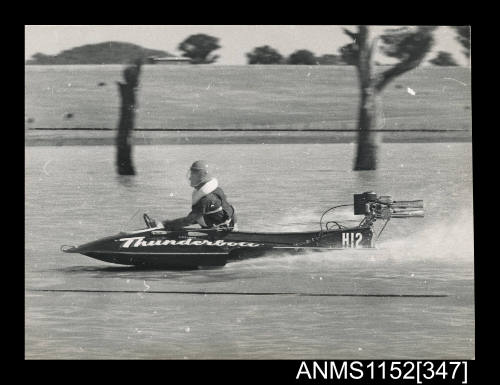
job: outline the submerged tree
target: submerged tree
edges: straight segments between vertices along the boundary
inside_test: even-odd
[[[140,71],[142,62],[139,58],[133,65],[126,67],[123,74],[126,83],[117,82],[120,91],[121,103],[120,116],[116,141],[117,151],[117,167],[119,175],[135,175],[135,170],[133,164],[131,152],[132,152],[132,146],[130,142],[130,134],[133,130],[134,126],[136,103],[135,93],[138,85]]]
[[[402,74],[415,68],[421,63],[424,57],[433,45],[434,41],[432,33],[436,27],[423,26],[414,28],[404,27],[388,30],[378,38],[370,37],[370,30],[368,26],[358,26],[358,33],[344,29],[345,33],[353,39],[353,46],[350,46],[349,55],[357,69],[360,89],[360,98],[358,124],[358,144],[354,170],[375,170],[377,166],[377,152],[379,140],[377,130],[383,128],[381,93],[391,80]],[[383,41],[380,48],[387,56],[398,59],[398,63],[379,73],[375,73],[375,65],[374,58],[379,40]]]

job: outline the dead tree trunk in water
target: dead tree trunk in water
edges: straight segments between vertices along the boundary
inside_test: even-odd
[[[128,67],[124,70],[124,74],[125,83],[117,82],[121,99],[121,103],[120,116],[116,141],[117,151],[117,167],[119,175],[135,175],[135,171],[132,159],[132,146],[130,140],[130,134],[133,130],[134,126],[136,103],[135,93],[137,88],[141,65],[141,61],[136,61],[135,64]]]
[[[379,117],[380,111],[380,98],[375,86],[375,80],[373,77],[374,67],[373,58],[377,40],[370,42],[369,35],[369,29],[365,26],[360,26],[358,33],[355,37],[358,48],[358,53],[357,68],[361,91],[358,124],[358,137],[356,161],[354,170],[375,170],[377,166],[377,153],[379,141],[379,134],[373,130],[379,128],[380,121]]]
[[[357,151],[354,170],[375,170],[377,166],[377,153],[380,140],[378,131],[384,126],[381,92],[389,82],[398,76],[418,66],[433,44],[432,32],[436,27],[418,27],[417,32],[410,32],[406,30],[398,31],[392,35],[383,35],[382,38],[389,47],[386,52],[389,56],[397,58],[401,61],[383,72],[375,75],[374,55],[379,38],[370,39],[368,26],[358,26],[358,34],[345,29],[345,33],[353,39],[357,48],[357,56],[355,62],[359,79],[361,92],[358,125],[358,136]]]
[[[358,131],[357,152],[355,166],[354,170],[375,170],[377,166],[377,154],[380,141],[380,134],[375,130],[382,127],[383,123],[381,116],[381,97],[372,87],[368,87],[361,90],[361,97],[359,115],[358,119],[359,123]]]

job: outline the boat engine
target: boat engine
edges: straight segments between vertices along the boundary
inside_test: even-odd
[[[378,233],[376,240],[379,239],[387,224],[391,218],[399,218],[420,217],[424,217],[424,211],[423,200],[403,201],[393,201],[391,196],[382,196],[378,197],[376,193],[372,192],[367,192],[360,194],[354,194],[354,215],[365,215],[359,226],[372,226],[378,218],[386,221]]]
[[[323,219],[327,213],[341,207],[354,206],[354,215],[365,215],[358,226],[363,227],[371,227],[379,219],[386,220],[376,239],[378,239],[391,218],[424,217],[424,211],[423,200],[403,201],[393,201],[391,196],[377,196],[376,192],[369,191],[359,194],[354,194],[354,204],[346,204],[334,206],[324,211],[320,219],[320,236],[324,233],[323,226]],[[336,221],[328,221],[325,225],[326,233],[334,226],[339,229],[345,229],[345,227]]]
[[[372,216],[376,219],[400,218],[413,217],[423,217],[424,213],[423,200],[403,201],[393,201],[391,196],[382,196],[378,197],[376,193],[372,192],[367,192],[360,194],[354,194],[354,215],[359,215]]]

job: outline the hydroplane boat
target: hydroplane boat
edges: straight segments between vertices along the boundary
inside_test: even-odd
[[[270,253],[298,253],[310,251],[323,251],[373,248],[390,219],[395,218],[424,217],[423,200],[403,201],[393,201],[390,196],[378,196],[373,191],[354,195],[354,203],[334,206],[323,212],[319,222],[319,230],[299,232],[258,232],[240,231],[230,228],[198,228],[188,227],[178,230],[167,230],[155,223],[147,214],[142,214],[147,228],[120,233],[77,246],[61,245],[61,250],[67,253],[79,253],[101,261],[124,265],[131,265],[151,268],[174,269],[193,269],[206,267],[223,266],[229,262],[265,256]],[[324,217],[328,213],[345,206],[353,206],[353,215],[363,215],[361,220],[356,226],[348,226],[337,221],[325,221]],[[374,226],[379,219],[383,226],[374,237]]]

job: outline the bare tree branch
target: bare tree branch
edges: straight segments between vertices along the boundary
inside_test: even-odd
[[[394,51],[391,56],[401,57],[401,61],[378,76],[379,78],[375,87],[379,93],[391,80],[400,75],[417,67],[423,60],[425,56],[432,46],[434,42],[432,33],[437,27],[429,27],[425,26],[418,28],[416,33],[405,33],[404,38],[396,44],[406,49],[402,50]]]
[[[423,55],[422,57],[406,60],[398,63],[381,74],[380,75],[379,79],[376,84],[375,87],[378,92],[382,91],[388,83],[396,77],[402,74],[415,68],[420,64],[423,59]]]
[[[350,37],[354,42],[356,42],[358,37],[358,34],[349,30],[345,28],[343,28],[344,33]]]
[[[466,56],[468,58],[470,57],[471,31],[470,26],[454,26],[456,27],[452,27],[457,33],[456,39],[462,46],[465,50],[463,52]]]

